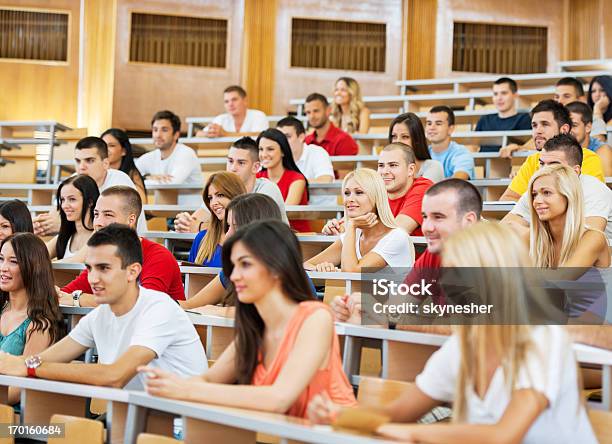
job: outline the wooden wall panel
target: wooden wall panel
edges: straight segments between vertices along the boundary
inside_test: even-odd
[[[437,0],[404,0],[406,4],[405,9],[404,18],[406,22],[405,30],[406,34],[406,79],[415,79],[432,78],[435,74],[435,39],[432,39],[432,35],[431,31],[436,29],[437,4]]]
[[[601,31],[601,22],[603,19],[599,13],[602,0],[569,0],[569,14],[566,32],[569,37],[567,42],[568,46],[568,60],[587,59],[594,59],[600,57]],[[612,15],[612,10],[607,12]]]
[[[341,76],[351,76],[360,82],[363,95],[378,95],[397,94],[398,90],[394,82],[401,77],[402,57],[402,0],[373,0],[365,2],[355,2],[351,0],[338,0],[323,3],[317,0],[278,0],[276,23],[276,47],[274,76],[275,80],[273,110],[274,114],[284,114],[289,108],[289,99],[303,97],[315,91],[327,95],[331,95],[335,80]],[[290,67],[291,29],[292,17],[383,23],[387,24],[386,67],[385,73],[378,73],[338,70],[295,68]]]
[[[190,116],[209,116],[223,112],[222,92],[225,87],[240,82],[240,62],[242,54],[243,18],[243,0],[229,0],[222,2],[211,0],[117,0],[117,22],[113,114],[113,125],[124,128],[146,130],[150,129],[150,119],[157,110],[170,109],[179,115],[184,122],[184,118]],[[227,64],[225,69],[134,63],[129,62],[130,11],[228,19],[229,38]],[[183,123],[183,131],[187,127]]]
[[[4,85],[0,94],[0,119],[7,120],[57,120],[71,126],[77,126],[77,106],[79,71],[79,24],[80,0],[3,0],[1,6],[21,8],[31,8],[32,10],[70,12],[69,27],[68,62],[21,62],[0,60],[0,85]]]
[[[269,114],[273,108],[274,74],[274,63],[276,47],[275,29],[277,4],[277,0],[245,0],[244,11],[244,33],[242,67],[242,79],[249,98],[249,107],[261,110]]]
[[[612,0],[601,0],[602,3],[601,8],[602,12],[601,12],[603,32],[602,37],[602,49],[601,53],[603,58],[612,58]]]
[[[431,35],[436,41],[436,62],[435,77],[445,77],[457,74],[452,72],[453,21],[477,22],[526,26],[532,25],[548,27],[548,58],[547,71],[557,70],[557,64],[561,57],[563,21],[563,2],[556,0],[538,0],[536,8],[532,0],[516,0],[503,2],[495,0],[438,0],[438,9],[435,36]]]

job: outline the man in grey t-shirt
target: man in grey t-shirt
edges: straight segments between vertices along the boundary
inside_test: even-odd
[[[280,191],[277,185],[269,180],[264,178],[256,178],[256,175],[260,168],[259,157],[259,150],[254,140],[249,137],[244,137],[234,142],[229,151],[227,159],[226,171],[234,173],[238,175],[245,185],[247,192],[266,194],[276,202],[280,209],[284,221],[288,223],[285,208],[284,200]],[[209,219],[210,215],[206,208],[203,204],[202,207],[191,214],[184,212],[177,215],[174,223],[176,232],[196,232],[200,231],[200,226]]]

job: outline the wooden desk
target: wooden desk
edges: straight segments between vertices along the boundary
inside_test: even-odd
[[[327,219],[341,217],[343,211],[343,207],[338,205],[287,205],[285,207],[288,219],[303,219],[314,220]],[[173,217],[180,212],[193,212],[201,207],[197,205],[143,205],[144,211],[150,212],[157,216],[169,217]]]
[[[578,60],[566,61],[562,61],[558,63],[559,68],[563,71],[571,71],[573,76],[575,71],[597,70],[601,70],[605,71],[608,76],[612,70],[612,59],[610,58],[606,59],[602,58],[603,59]]]

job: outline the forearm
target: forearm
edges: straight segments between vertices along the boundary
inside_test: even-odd
[[[217,276],[194,296],[184,301],[179,301],[179,303],[183,309],[188,309],[195,308],[207,305],[214,305],[219,303],[223,299],[224,291],[225,291],[218,276]]]
[[[97,307],[98,305],[95,301],[94,295],[92,294],[86,293],[82,293],[79,299],[79,305],[82,307]]]
[[[360,272],[360,267],[359,260],[356,253],[355,242],[357,242],[355,229],[350,223],[347,229],[346,234],[342,245],[341,260],[341,267],[342,271],[347,272]]]
[[[35,371],[38,378],[100,386],[105,386],[121,388],[136,374],[136,369],[128,373],[123,373],[117,370],[113,365],[99,364],[61,363],[45,362],[43,360],[43,364]]]
[[[413,426],[413,431],[411,434],[411,440],[419,443],[438,444],[461,444],[465,443],[476,444],[483,444],[487,443],[496,444],[505,444],[518,443],[521,441],[520,437],[514,436],[511,430],[503,429],[499,424],[491,425],[467,424],[432,424],[428,425],[419,425]]]

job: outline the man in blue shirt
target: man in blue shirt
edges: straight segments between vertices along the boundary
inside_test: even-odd
[[[518,97],[518,87],[516,83],[513,79],[506,77],[502,77],[495,81],[492,88],[493,92],[493,104],[497,110],[497,114],[490,114],[482,116],[477,123],[475,131],[498,131],[521,130],[531,130],[531,120],[528,113],[518,113],[516,105]],[[491,152],[498,151],[500,147],[499,145],[481,145],[480,152]]]
[[[429,112],[426,118],[426,136],[430,143],[429,150],[432,159],[442,163],[445,177],[453,177],[467,180],[475,178],[473,157],[466,147],[451,140],[451,135],[454,130],[455,118],[453,111],[448,106],[434,106]]]

